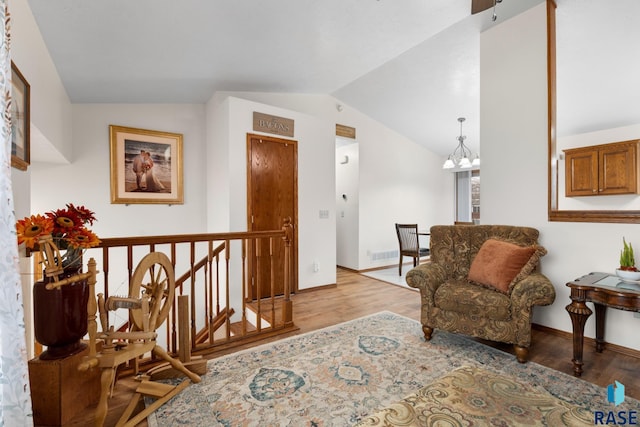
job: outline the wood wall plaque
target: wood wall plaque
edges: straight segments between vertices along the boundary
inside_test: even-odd
[[[356,139],[356,129],[353,127],[345,126],[347,125],[336,124],[336,135],[339,136],[354,139]]]
[[[292,137],[294,136],[294,120],[266,114],[257,112],[253,112],[253,130],[255,131]]]

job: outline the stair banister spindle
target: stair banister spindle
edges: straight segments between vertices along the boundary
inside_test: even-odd
[[[124,285],[128,290],[132,279],[134,266],[150,251],[166,251],[176,272],[176,295],[188,295],[191,312],[188,317],[192,353],[204,355],[294,330],[295,326],[292,321],[291,280],[293,232],[289,221],[280,230],[179,235],[103,238],[100,246],[87,250],[87,257],[92,256],[102,263],[96,288],[104,287],[103,292],[107,298],[115,294],[126,296],[129,290],[115,291],[108,285]],[[162,332],[157,337],[158,341],[175,355],[180,349],[180,321],[176,311],[170,311]],[[140,365],[144,369],[156,362],[148,358],[135,361],[123,373],[129,373]],[[129,319],[124,319],[124,324],[114,324],[117,331],[126,332],[131,330]],[[284,239],[284,256],[279,262],[280,244],[276,239]],[[241,246],[241,250],[232,253],[229,249],[237,241]],[[237,311],[243,320],[235,321],[231,319]],[[275,295],[279,286],[285,286],[281,296]],[[264,278],[251,278],[260,270]],[[203,249],[207,252],[198,255],[197,249]],[[266,301],[271,303],[271,309],[267,310]],[[283,283],[278,283],[284,270]],[[261,262],[256,262],[257,255]]]

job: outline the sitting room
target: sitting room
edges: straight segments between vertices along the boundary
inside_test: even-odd
[[[640,389],[634,380],[640,366],[640,346],[635,329],[640,323],[640,291],[597,282],[616,279],[624,242],[640,248],[640,220],[638,88],[638,61],[625,46],[640,42],[640,30],[628,18],[640,12],[634,0],[613,7],[603,0],[587,5],[578,0],[473,0],[337,2],[280,1],[265,9],[257,2],[96,2],[5,0],[5,34],[5,116],[13,119],[6,131],[3,182],[3,230],[8,241],[16,241],[16,222],[39,214],[54,222],[36,219],[17,227],[22,244],[3,249],[7,282],[3,303],[2,354],[12,358],[0,368],[12,391],[1,403],[0,424],[15,425],[116,425],[138,390],[164,393],[154,407],[149,396],[129,411],[144,414],[138,425],[302,425],[405,425],[415,411],[435,419],[445,413],[461,425],[473,418],[510,425],[563,422],[584,425],[640,410]],[[45,245],[32,234],[64,232],[62,215],[68,208],[89,230],[73,241],[86,249],[79,261],[84,280],[92,260],[97,261],[94,293],[74,313],[83,312],[88,329],[76,353],[46,361],[42,341],[38,324],[35,283],[60,274],[62,255],[38,254]],[[535,249],[526,291],[512,276],[503,289],[463,288],[430,293],[441,262],[449,280],[467,278],[486,236]],[[474,225],[459,225],[456,207],[456,171],[442,168],[463,135],[465,144],[482,160],[481,215]],[[429,256],[401,263],[395,224],[416,224],[428,238]],[[167,361],[178,372],[201,361],[197,375],[154,377],[145,370],[151,364]],[[475,234],[446,255],[441,239],[450,226]],[[612,151],[615,171],[603,177],[581,174],[588,160],[606,165]],[[404,278],[404,288],[362,274],[389,268]],[[145,357],[107,359],[105,351],[126,352],[127,344],[144,349]],[[486,395],[479,407],[455,405],[461,396]],[[595,27],[625,40],[604,43]],[[43,422],[43,404],[58,412]],[[590,68],[607,82],[586,80]],[[511,411],[521,395],[523,417]],[[341,186],[341,174],[350,174],[349,186]],[[451,398],[429,400],[441,392]]]

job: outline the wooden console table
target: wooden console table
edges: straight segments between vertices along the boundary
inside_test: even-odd
[[[593,302],[596,314],[596,352],[602,352],[605,344],[604,337],[606,308],[610,307],[622,310],[640,312],[640,284],[633,282],[624,282],[616,276],[608,273],[594,272],[578,278],[566,284],[571,290],[570,297],[572,301],[566,308],[571,318],[573,329],[573,364],[574,376],[582,376],[584,328],[587,319],[593,312],[585,303]]]

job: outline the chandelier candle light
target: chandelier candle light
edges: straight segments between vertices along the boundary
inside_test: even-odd
[[[471,151],[464,143],[466,136],[462,136],[462,125],[465,120],[464,116],[457,119],[460,123],[460,134],[457,138],[459,144],[453,152],[448,158],[443,165],[443,169],[452,169],[458,167],[464,169],[480,166],[480,159],[478,155],[476,155],[472,162],[469,158],[473,156]]]

